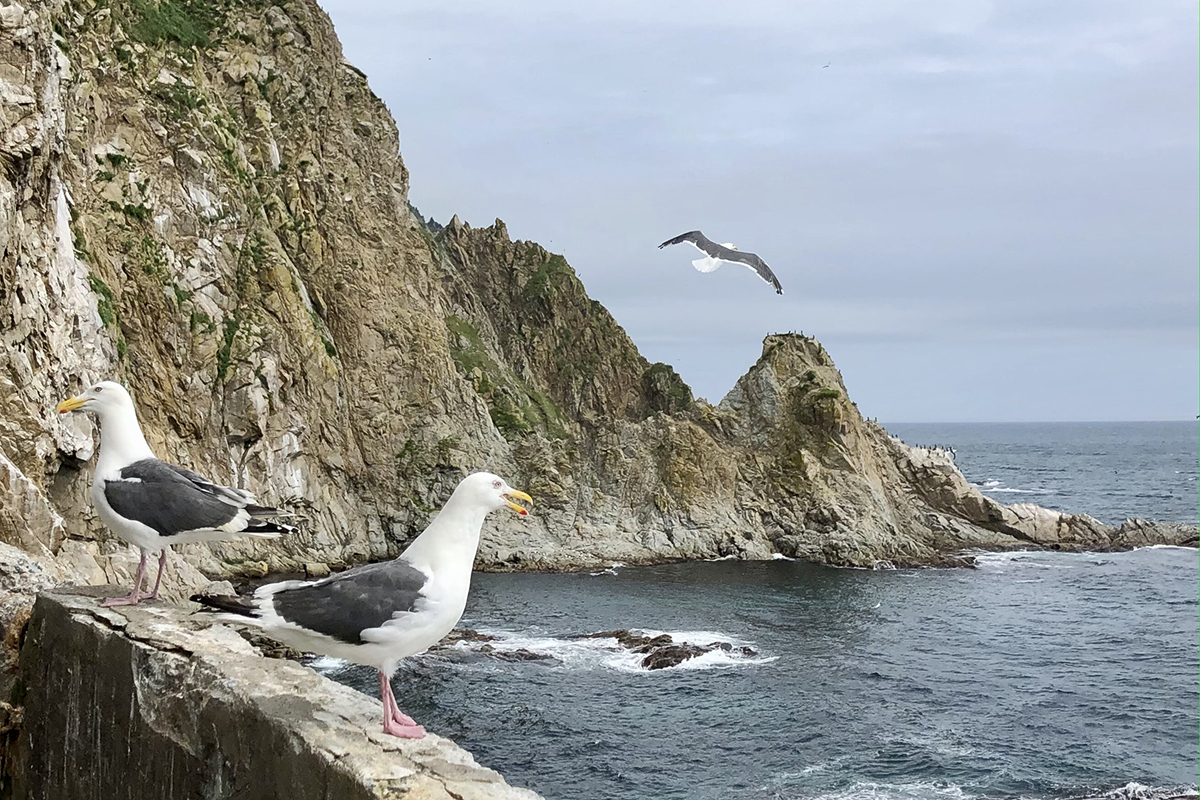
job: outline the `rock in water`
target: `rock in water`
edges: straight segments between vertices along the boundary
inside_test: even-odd
[[[622,629],[588,634],[580,638],[601,639],[615,639],[619,645],[636,653],[645,654],[640,665],[648,670],[656,670],[677,666],[685,661],[713,651],[736,652],[739,656],[752,657],[758,654],[753,647],[744,646],[736,647],[728,642],[712,642],[706,645],[700,645],[684,642],[676,643],[670,634],[660,634],[652,637]]]

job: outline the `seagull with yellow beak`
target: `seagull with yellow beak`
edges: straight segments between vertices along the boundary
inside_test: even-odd
[[[169,545],[181,543],[224,540],[242,537],[275,538],[294,529],[271,519],[287,513],[257,504],[251,492],[218,485],[184,468],[161,461],[152,454],[140,427],[132,398],[121,384],[104,380],[57,406],[58,414],[80,411],[95,413],[99,421],[102,439],[90,494],[99,517],[118,537],[140,549],[141,556],[132,591],[127,597],[106,599],[104,606],[129,605],[158,597]],[[141,590],[149,552],[160,552],[158,573],[152,591],[144,595]]]
[[[196,595],[192,600],[223,612],[221,619],[251,623],[271,637],[298,650],[346,660],[378,670],[385,733],[403,738],[422,738],[425,729],[399,710],[390,682],[400,660],[423,652],[452,631],[464,612],[483,522],[491,511],[505,507],[523,516],[529,511],[516,500],[532,505],[530,495],[513,489],[497,475],[481,472],[464,477],[434,521],[395,560],[362,566],[316,581],[291,580],[263,585],[248,597]]]

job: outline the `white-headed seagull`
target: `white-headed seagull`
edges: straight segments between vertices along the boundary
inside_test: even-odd
[[[425,729],[399,709],[390,682],[400,660],[423,652],[452,631],[464,612],[483,521],[492,510],[507,508],[524,516],[531,501],[530,495],[513,489],[495,474],[479,472],[463,478],[435,520],[395,560],[366,565],[314,581],[290,580],[262,585],[250,596],[195,595],[192,600],[222,612],[221,619],[252,623],[273,638],[293,648],[378,669],[384,733],[403,738],[422,738]]]
[[[273,538],[294,529],[273,519],[287,513],[257,504],[253,495],[247,491],[218,485],[184,468],[157,459],[151,451],[140,428],[133,400],[121,384],[103,380],[79,395],[60,403],[56,410],[63,414],[75,411],[93,412],[100,422],[101,442],[90,494],[99,517],[118,537],[140,549],[141,557],[130,595],[106,600],[104,606],[137,604],[140,600],[157,598],[170,544],[225,540],[242,537]],[[153,590],[146,595],[141,592],[149,552],[160,552],[159,567]]]

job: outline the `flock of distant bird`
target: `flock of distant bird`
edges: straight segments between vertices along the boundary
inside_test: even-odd
[[[489,512],[504,507],[524,516],[533,500],[494,474],[479,472],[462,479],[436,519],[395,560],[358,567],[318,580],[291,580],[262,585],[249,597],[196,595],[190,599],[223,613],[221,619],[252,623],[274,639],[300,650],[343,659],[379,670],[384,732],[401,738],[421,738],[425,729],[399,709],[389,682],[401,659],[422,652],[453,630],[464,610],[482,525]],[[120,384],[105,381],[58,405],[58,413],[93,412],[100,422],[101,444],[90,494],[99,517],[119,537],[142,551],[131,594],[102,602],[104,606],[132,605],[158,597],[170,545],[246,537],[274,538],[295,530],[280,521],[288,513],[257,504],[251,492],[219,485],[186,469],[155,458],[140,428],[132,398]],[[142,594],[148,555],[160,551],[158,572],[152,591]]]

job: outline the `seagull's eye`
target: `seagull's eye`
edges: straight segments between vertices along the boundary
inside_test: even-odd
[[[94,387],[93,388],[93,392],[99,393],[103,391],[103,387],[99,385],[98,385]]]
[[[493,488],[498,489],[502,488],[503,483],[499,480],[495,480],[497,481],[493,481]]]

